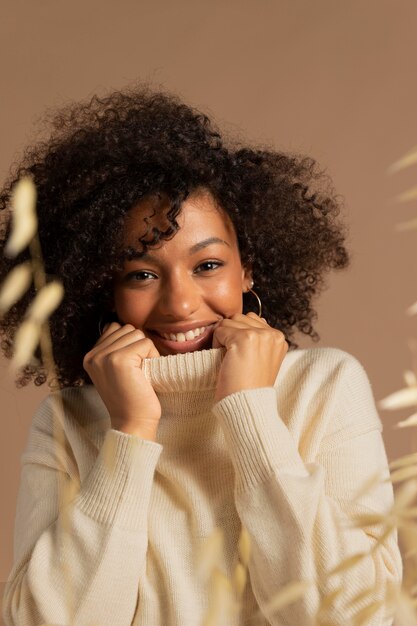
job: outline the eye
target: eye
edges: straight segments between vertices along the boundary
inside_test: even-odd
[[[196,273],[207,272],[209,272],[215,270],[224,265],[223,263],[218,261],[211,260],[200,264],[195,270]]]
[[[144,270],[140,270],[138,271],[133,272],[129,273],[126,277],[126,280],[135,281],[144,281],[152,279],[157,278],[156,275],[152,274],[151,272]]]

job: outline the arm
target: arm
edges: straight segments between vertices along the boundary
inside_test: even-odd
[[[382,426],[376,411],[368,379],[361,365],[352,356],[347,357],[333,383],[333,392],[323,386],[320,392],[324,397],[337,398],[337,402],[321,402],[321,413],[314,417],[318,423],[310,426],[307,439],[312,440],[327,419],[326,433],[315,458],[305,462],[298,451],[295,439],[280,416],[277,406],[276,390],[272,388],[254,389],[231,394],[215,405],[214,412],[221,421],[236,473],[235,498],[237,511],[251,538],[252,556],[248,567],[253,590],[261,609],[287,583],[299,580],[318,580],[319,584],[310,588],[302,599],[273,614],[264,613],[273,625],[313,624],[321,598],[336,587],[343,586],[342,597],[327,615],[333,626],[346,625],[350,617],[370,602],[369,598],[356,605],[353,611],[342,606],[357,594],[375,584],[377,588],[372,600],[384,599],[384,584],[388,581],[401,582],[402,566],[396,532],[392,533],[373,555],[366,557],[352,568],[326,581],[326,573],[348,556],[371,549],[383,529],[374,526],[364,530],[347,526],[351,514],[386,513],[393,503],[393,492],[391,483],[383,483],[352,506],[351,499],[366,479],[379,470],[388,477],[387,460],[381,434]],[[378,626],[392,623],[392,619],[384,619],[382,609],[366,624]],[[325,417],[328,405],[336,413]],[[311,406],[303,410],[311,411]]]
[[[28,444],[23,459],[16,515],[14,564],[6,586],[3,604],[3,616],[7,626],[37,626],[43,623],[77,626],[130,626],[136,609],[139,576],[144,567],[147,545],[147,516],[154,471],[163,446],[109,428],[105,434],[103,443],[89,471],[72,501],[60,509],[59,496],[72,479],[78,480],[68,438],[63,449],[53,439],[51,430],[52,416],[48,399],[34,418]],[[86,453],[80,462],[88,463]],[[84,451],[92,452],[85,443]]]

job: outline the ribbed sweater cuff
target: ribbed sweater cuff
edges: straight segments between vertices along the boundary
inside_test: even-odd
[[[149,503],[155,469],[163,447],[158,443],[141,439],[136,436],[121,432],[110,428],[106,433],[104,441],[92,470],[82,485],[79,493],[74,501],[74,505],[88,516],[105,525],[115,525],[133,531],[147,529],[147,520]]]
[[[307,470],[288,429],[278,414],[276,395],[276,390],[271,387],[240,391],[227,396],[215,404],[212,410],[214,414],[219,420],[224,433],[228,449],[236,472],[236,491],[245,490],[260,482],[264,481],[274,473],[284,470],[304,476],[309,475]]]

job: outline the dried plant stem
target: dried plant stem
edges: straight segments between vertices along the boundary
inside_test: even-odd
[[[42,324],[40,335],[40,348],[43,362],[47,375],[47,381],[51,391],[59,391],[56,368],[53,356],[53,346],[48,320]],[[71,511],[70,502],[79,486],[75,481],[65,482],[60,472],[60,477],[58,481],[58,489],[59,509],[62,521],[62,529],[65,536],[71,536],[71,520],[70,515]],[[59,451],[65,449],[64,420],[64,409],[61,394],[52,392],[51,397],[53,420],[53,436],[56,447],[56,458],[59,458]],[[32,263],[34,284],[38,293],[47,284],[41,248],[37,232],[29,245]],[[75,603],[73,579],[67,566],[63,564],[63,573],[66,581],[67,605],[71,623],[75,623]]]

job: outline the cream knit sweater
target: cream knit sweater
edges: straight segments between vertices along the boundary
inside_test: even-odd
[[[143,367],[161,401],[163,411],[156,443],[111,429],[109,415],[93,385],[63,390],[65,444],[58,446],[54,443],[51,401],[49,397],[35,414],[24,454],[15,526],[14,563],[4,594],[3,613],[7,626],[39,626],[44,623],[65,626],[202,626],[210,603],[210,583],[196,573],[198,549],[217,526],[224,532],[224,547],[219,569],[232,578],[241,524],[248,530],[251,541],[249,574],[240,615],[225,615],[213,624],[232,625],[311,626],[322,595],[342,585],[342,592],[327,615],[327,624],[348,626],[352,615],[371,600],[357,602],[353,611],[344,606],[353,596],[376,584],[373,600],[383,597],[385,582],[402,580],[402,564],[395,530],[373,555],[365,557],[351,569],[326,580],[326,573],[348,556],[371,549],[382,527],[354,528],[347,523],[351,514],[385,513],[393,503],[392,483],[382,483],[353,504],[352,497],[366,479],[379,469],[384,479],[389,475],[379,419],[369,381],[361,364],[346,352],[331,347],[288,351],[273,387],[236,392],[213,405],[214,391],[224,349],[215,349],[145,360]],[[298,601],[278,611],[267,611],[266,603],[287,583],[298,580],[317,580]],[[59,506],[58,489],[71,478],[79,482],[79,490],[65,506]],[[380,610],[367,625],[392,624]],[[259,609],[265,616],[256,622],[254,615]]]

